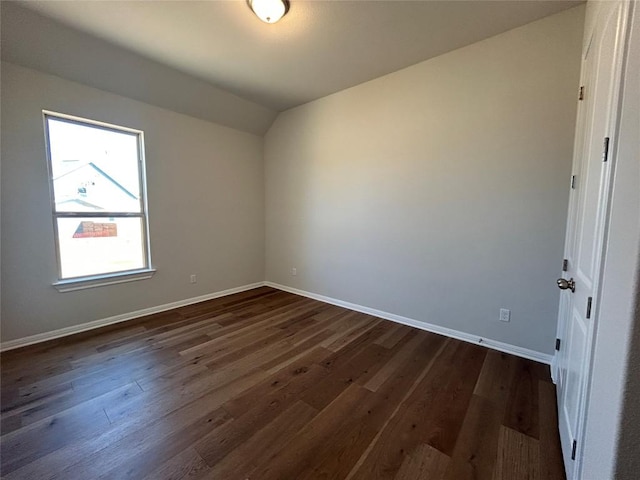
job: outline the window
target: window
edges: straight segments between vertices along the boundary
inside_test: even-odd
[[[51,198],[58,265],[58,282],[54,285],[61,291],[72,290],[151,277],[152,272],[150,259],[145,184],[143,132],[131,129],[45,111],[45,135],[49,167]]]

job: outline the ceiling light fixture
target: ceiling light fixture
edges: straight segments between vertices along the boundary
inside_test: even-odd
[[[267,23],[275,23],[278,21],[288,12],[289,4],[288,0],[247,0],[247,3],[258,18]]]

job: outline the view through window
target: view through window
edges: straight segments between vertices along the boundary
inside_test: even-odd
[[[59,279],[64,280],[149,269],[150,262],[148,245],[143,153],[143,137],[140,131],[49,112],[44,112],[52,198],[54,227],[58,254]]]

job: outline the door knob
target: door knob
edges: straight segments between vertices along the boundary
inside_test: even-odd
[[[569,289],[573,292],[575,292],[575,282],[573,278],[572,278],[568,280],[561,278],[557,280],[557,284],[560,289],[564,290]]]

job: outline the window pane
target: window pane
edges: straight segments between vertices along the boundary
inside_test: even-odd
[[[140,196],[138,135],[134,133],[113,131],[91,125],[74,123],[50,117],[47,117],[53,186],[56,212],[141,212]]]
[[[142,219],[137,217],[133,218],[79,218],[58,218],[57,222],[61,272],[61,278],[68,278],[94,275],[145,268],[146,264],[143,246],[143,238]]]

